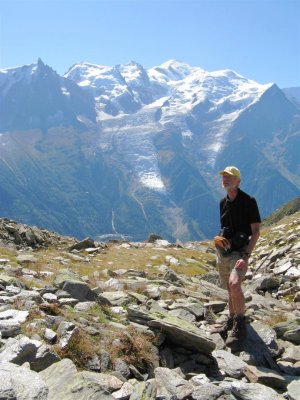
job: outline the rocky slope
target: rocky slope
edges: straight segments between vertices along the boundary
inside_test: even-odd
[[[106,244],[88,239],[81,242],[7,220],[0,220],[0,326],[1,336],[0,359],[0,399],[68,399],[193,400],[300,399],[300,211],[264,229],[251,261],[244,287],[247,301],[247,339],[241,352],[230,352],[220,335],[212,332],[227,312],[227,293],[219,288],[212,242],[192,242],[172,244],[154,236],[146,242],[110,242]]]

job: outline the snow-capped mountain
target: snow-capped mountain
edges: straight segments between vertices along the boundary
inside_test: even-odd
[[[262,215],[266,215],[288,200],[298,195],[300,190],[300,168],[297,154],[299,153],[300,107],[288,98],[275,84],[260,84],[228,69],[210,72],[173,60],[147,70],[137,62],[111,67],[85,63],[73,65],[62,78],[40,60],[37,64],[6,70],[0,70],[0,152],[0,188],[9,201],[0,207],[2,215],[49,227],[60,232],[79,236],[116,235],[144,240],[150,232],[159,233],[170,239],[197,239],[213,235],[218,229],[218,200],[222,193],[217,172],[227,164],[237,164],[243,173],[242,187],[257,197]],[[22,208],[15,198],[22,193]],[[45,186],[52,191],[44,194]],[[15,185],[9,183],[18,176]],[[52,221],[47,224],[48,215]]]
[[[72,81],[58,75],[50,67],[46,65],[39,58],[38,63],[11,69],[0,70],[0,122],[1,130],[29,129],[38,128],[46,129],[53,126],[58,126],[62,125],[66,126],[73,125],[78,127],[81,123],[81,119],[88,120],[95,122],[95,114],[93,97],[89,95],[82,89]]]

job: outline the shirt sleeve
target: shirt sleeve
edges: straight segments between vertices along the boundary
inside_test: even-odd
[[[250,199],[249,206],[249,222],[250,224],[255,223],[260,223],[261,221],[261,219],[257,203],[255,198],[251,197]]]

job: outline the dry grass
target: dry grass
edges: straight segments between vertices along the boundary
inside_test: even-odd
[[[72,337],[69,341],[66,347],[62,349],[58,346],[53,346],[53,348],[56,352],[61,358],[70,358],[78,368],[85,368],[87,362],[93,358],[99,351],[99,345],[86,334],[86,333],[79,329]]]
[[[265,321],[268,325],[273,327],[274,326],[279,323],[286,322],[288,318],[288,315],[284,313],[278,313],[274,314],[265,318],[264,319],[264,323]]]
[[[146,372],[149,366],[153,366],[158,365],[158,357],[155,351],[152,343],[153,339],[131,326],[129,326],[126,331],[117,332],[114,338],[113,338],[115,342],[117,338],[117,345],[110,345],[110,355],[113,363],[118,358],[122,358],[126,363],[134,365],[138,369],[142,372]]]
[[[89,262],[83,261],[75,261],[68,257],[68,253],[62,250],[52,248],[35,250],[33,255],[37,258],[37,262],[29,267],[38,274],[37,279],[32,281],[26,280],[24,283],[31,287],[34,285],[41,286],[39,280],[47,284],[53,284],[54,276],[63,268],[69,268],[81,276],[87,276],[89,280],[88,284],[93,287],[96,283],[95,275],[98,275],[101,280],[107,279],[106,270],[131,269],[145,272],[149,279],[153,279],[157,278],[159,273],[156,267],[166,263],[165,258],[167,254],[179,260],[180,265],[171,267],[176,273],[188,276],[196,276],[207,272],[208,265],[212,265],[214,259],[214,255],[195,250],[171,248],[164,249],[150,248],[123,248],[109,243],[108,249],[94,256],[90,256],[83,251],[79,254],[82,258],[89,257]],[[11,264],[18,265],[16,261],[16,249],[0,248],[0,257],[9,259]],[[43,271],[49,271],[55,275],[46,278],[40,273]],[[193,263],[187,262],[187,259],[195,259]],[[61,260],[62,258],[66,261]]]

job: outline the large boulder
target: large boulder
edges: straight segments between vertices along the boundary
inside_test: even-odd
[[[47,385],[39,374],[25,367],[19,366],[8,362],[0,363],[0,399],[15,400],[49,400],[48,396],[49,390]]]
[[[102,373],[98,373],[86,371],[78,372],[72,361],[68,359],[63,359],[63,360],[54,364],[40,373],[40,376],[49,387],[49,392],[47,400],[69,399],[72,400],[84,400],[88,399],[99,400],[112,400],[115,398],[110,395],[111,392],[119,390],[122,386],[123,382],[114,376]]]

